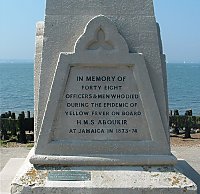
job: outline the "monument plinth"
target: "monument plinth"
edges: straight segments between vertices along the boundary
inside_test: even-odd
[[[185,193],[196,194],[196,188],[194,183],[174,168],[177,159],[171,154],[169,140],[167,97],[165,58],[163,54],[158,28],[154,18],[152,1],[101,1],[97,0],[92,2],[85,1],[66,1],[62,0],[54,1],[47,0],[47,4],[44,34],[38,41],[39,46],[36,52],[36,66],[41,67],[40,74],[35,76],[35,82],[39,89],[35,89],[36,130],[35,134],[36,140],[35,147],[29,155],[23,167],[13,182],[12,193],[60,193],[71,193],[75,194],[82,193],[113,193],[117,194],[126,193],[152,193],[156,194]],[[40,50],[43,44],[42,56]]]

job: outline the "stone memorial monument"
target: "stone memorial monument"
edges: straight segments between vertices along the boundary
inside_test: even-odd
[[[126,193],[166,194],[173,193],[183,193],[196,194],[196,188],[194,183],[174,168],[177,159],[171,154],[169,142],[167,92],[166,80],[165,57],[162,50],[159,27],[155,20],[153,9],[153,4],[151,0],[113,0],[109,1],[99,0],[79,0],[75,1],[67,0],[47,0],[45,22],[37,25],[35,72],[35,147],[30,153],[23,167],[13,182],[12,193],[22,193],[26,194],[33,193],[67,193],[71,194],[98,193],[113,193],[117,194]]]

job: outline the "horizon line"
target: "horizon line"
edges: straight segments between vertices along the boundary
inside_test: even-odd
[[[24,61],[29,62],[34,62],[34,59],[0,59],[0,62],[26,62]],[[193,62],[189,61],[167,61],[166,64],[172,63],[176,64],[180,63],[187,64],[200,64],[200,61],[194,61],[196,62],[191,61]]]

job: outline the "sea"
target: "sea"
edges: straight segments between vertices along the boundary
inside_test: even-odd
[[[0,114],[9,111],[14,112],[18,114],[22,111],[30,111],[33,115],[34,105],[34,95],[33,88],[34,90],[33,78],[34,66],[32,62],[0,62]],[[184,114],[186,110],[192,109],[193,115],[200,116],[200,63],[167,63],[168,93],[169,109],[172,110],[178,109],[180,114]]]

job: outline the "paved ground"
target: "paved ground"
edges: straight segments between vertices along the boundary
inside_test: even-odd
[[[0,147],[0,171],[2,170],[5,165],[9,160],[11,158],[25,158],[29,152],[31,148],[22,147],[18,147],[8,148]]]
[[[200,147],[198,146],[194,147],[186,147],[180,146],[182,147],[172,147],[172,151],[175,156],[179,158],[184,159],[199,173],[200,173]],[[31,148],[20,147],[12,148],[6,148],[0,147],[0,172],[10,158],[25,158],[30,150]]]
[[[172,147],[172,152],[177,158],[186,160],[187,163],[200,174],[200,147],[198,146],[194,147]]]

